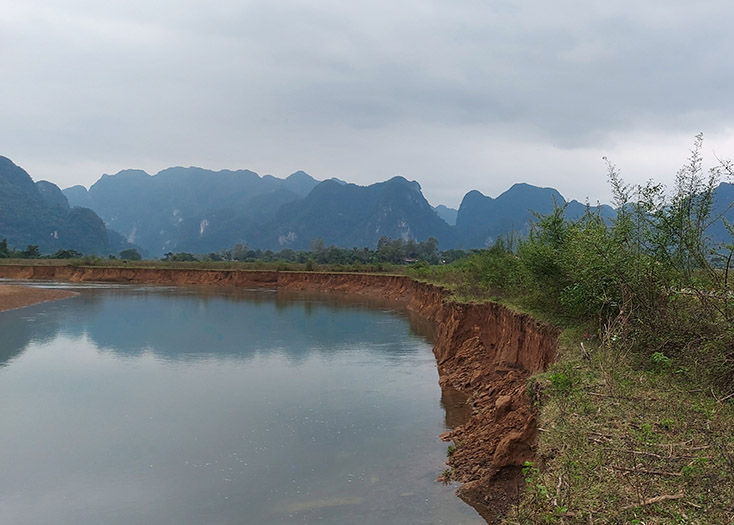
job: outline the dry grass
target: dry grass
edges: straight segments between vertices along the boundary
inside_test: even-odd
[[[106,259],[92,256],[88,256],[80,259],[0,259],[0,265],[58,266],[91,266],[107,268],[132,268],[218,270],[261,271],[301,271],[334,272],[384,273],[395,274],[405,274],[408,267],[386,263],[362,264],[313,264],[289,262],[266,262],[262,261],[248,262],[226,261],[196,261],[190,262],[151,260],[136,261],[115,259]]]
[[[567,331],[564,337],[562,353],[551,370],[530,380],[529,391],[538,404],[540,417],[538,460],[536,468],[527,470],[529,481],[524,498],[507,519],[507,523],[621,523],[658,524],[679,523],[734,524],[734,398],[717,399],[711,390],[702,389],[686,373],[687,364],[659,358],[642,364],[620,344],[588,341]]]

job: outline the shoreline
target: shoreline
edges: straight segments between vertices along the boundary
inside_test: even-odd
[[[433,349],[442,387],[451,387],[467,396],[471,416],[467,422],[440,436],[443,441],[453,441],[447,461],[450,468],[439,477],[439,481],[461,483],[456,494],[489,522],[496,520],[517,500],[522,482],[521,469],[525,462],[535,460],[537,440],[537,413],[527,393],[527,380],[532,374],[544,371],[554,359],[559,331],[525,314],[515,312],[497,303],[460,303],[452,300],[447,289],[399,275],[343,273],[170,269],[108,267],[0,265],[0,277],[25,280],[89,281],[231,288],[242,287],[264,287],[367,296],[397,301],[405,308],[434,324],[437,331]]]
[[[0,283],[0,312],[13,310],[35,305],[36,304],[69,298],[78,295],[76,292],[65,290],[49,289],[39,288],[13,284],[4,284]]]

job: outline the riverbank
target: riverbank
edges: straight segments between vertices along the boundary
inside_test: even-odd
[[[456,493],[486,517],[492,512],[501,511],[517,498],[521,470],[526,461],[534,461],[537,442],[537,414],[526,393],[528,376],[546,369],[554,358],[558,334],[556,329],[495,303],[468,304],[452,301],[447,289],[399,275],[332,273],[104,267],[0,265],[0,277],[19,279],[39,279],[78,282],[86,281],[216,287],[265,287],[363,295],[399,301],[409,310],[436,324],[437,332],[434,348],[441,385],[459,390],[468,396],[472,414],[468,421],[441,437],[454,443],[449,447],[448,468],[441,476],[443,480],[462,482]]]
[[[25,307],[40,303],[68,298],[76,295],[76,293],[66,290],[44,289],[25,286],[0,284],[0,311],[6,311]]]

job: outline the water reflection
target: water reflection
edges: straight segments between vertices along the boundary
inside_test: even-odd
[[[151,352],[161,358],[173,360],[188,359],[210,355],[246,358],[256,355],[264,348],[278,348],[292,360],[302,359],[305,347],[311,351],[315,347],[328,354],[353,346],[368,337],[376,349],[388,355],[403,351],[391,336],[391,330],[375,330],[371,323],[392,324],[408,319],[412,333],[430,342],[434,328],[417,315],[404,312],[393,302],[367,298],[275,290],[230,290],[115,286],[111,287],[85,287],[79,296],[64,301],[7,312],[0,316],[0,333],[7,334],[0,356],[0,366],[12,359],[30,343],[53,339],[59,332],[71,337],[87,336],[102,350],[130,356]],[[350,310],[363,311],[363,316],[343,315]]]
[[[264,290],[234,291],[109,286],[104,288],[82,287],[79,297],[0,314],[4,368],[0,372],[0,416],[5,424],[0,441],[0,523],[477,523],[477,514],[453,495],[453,489],[434,482],[444,467],[446,447],[438,438],[457,403],[439,391],[436,367],[428,342],[433,328],[419,318],[399,312],[393,304],[371,300]]]

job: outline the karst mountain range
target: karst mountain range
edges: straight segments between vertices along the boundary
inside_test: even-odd
[[[140,170],[124,170],[114,175],[104,175],[89,188],[75,186],[62,190],[50,182],[34,182],[27,172],[5,157],[0,157],[0,239],[7,238],[10,246],[22,248],[29,244],[38,245],[42,252],[51,253],[59,249],[71,249],[90,254],[107,255],[135,245],[148,257],[158,257],[169,252],[209,253],[231,248],[238,243],[249,248],[278,251],[283,249],[306,250],[316,238],[327,244],[345,248],[375,247],[381,237],[423,240],[433,237],[439,240],[439,249],[487,247],[500,235],[526,236],[535,213],[548,214],[557,206],[566,204],[566,215],[573,220],[585,212],[587,205],[574,200],[567,202],[557,190],[518,183],[494,199],[472,189],[465,195],[457,211],[441,205],[434,207],[424,197],[419,183],[398,176],[369,186],[361,186],[334,179],[319,181],[301,170],[283,179],[247,170],[215,171],[194,167],[172,167],[153,175]],[[734,200],[734,184],[723,183],[716,189],[716,206],[722,209]],[[611,207],[603,205],[593,208],[608,219],[616,213]],[[712,235],[724,234],[714,227]]]

